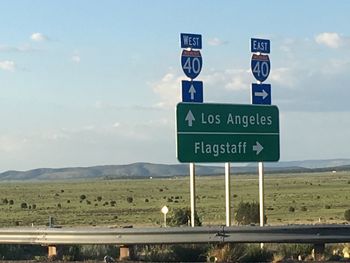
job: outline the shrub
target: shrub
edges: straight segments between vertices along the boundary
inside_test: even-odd
[[[191,212],[190,208],[177,208],[179,209],[174,209],[173,214],[168,220],[168,224],[172,226],[176,226],[189,225],[191,224]],[[195,226],[201,226],[202,224],[198,216],[197,211],[195,214]]]
[[[128,203],[132,203],[133,201],[133,197],[129,197],[131,196],[127,197],[127,199],[126,199]]]
[[[235,216],[235,220],[239,223],[237,224],[247,225],[253,223],[259,223],[260,221],[259,203],[255,202],[249,203],[251,202],[243,202],[241,201],[238,206],[237,211]],[[266,224],[267,220],[266,214],[264,218],[264,224],[265,222]]]
[[[190,245],[174,245],[171,247],[176,261],[179,262],[205,262],[206,259],[204,255],[206,254],[207,247],[204,245],[188,244]]]
[[[24,209],[28,208],[28,207],[27,203],[23,202],[21,204],[21,208]]]
[[[101,202],[102,200],[102,196],[98,196],[97,199],[97,201]]]
[[[303,212],[307,211],[307,210],[306,206],[302,206],[301,209],[301,211],[305,211]]]
[[[344,216],[345,220],[350,221],[350,209],[349,209],[344,212]]]
[[[312,248],[313,250],[313,245],[307,244],[281,244],[283,245],[279,245],[279,246],[277,249],[281,255],[284,259],[297,259],[299,255],[300,256],[303,258],[304,258],[311,254]]]
[[[145,201],[147,204],[149,201],[149,199],[146,198]]]
[[[210,262],[240,262],[241,258],[245,255],[246,245],[241,243],[229,243],[225,244],[221,244],[215,245],[210,248],[207,253],[207,261]]]
[[[3,200],[2,198],[2,203],[6,205],[10,202],[7,200],[9,199],[5,198]]]
[[[82,194],[81,196],[80,194],[80,200],[85,200],[86,199],[86,195]]]
[[[173,262],[175,261],[175,257],[173,252],[170,246],[168,245],[145,245],[143,246],[138,246],[137,249],[137,254],[136,259],[139,260],[151,262]],[[138,256],[142,254],[142,257]]]
[[[13,200],[9,200],[9,205],[14,205],[14,201]]]
[[[289,212],[295,212],[295,208],[291,206],[290,208],[289,206]]]
[[[332,207],[329,205],[325,205],[325,209],[330,209]]]
[[[260,245],[249,245],[251,246],[247,246],[246,253],[241,259],[240,262],[271,262],[273,258],[273,253],[264,248],[262,249],[258,246]]]

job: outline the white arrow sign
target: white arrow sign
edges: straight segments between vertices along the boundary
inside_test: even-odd
[[[265,99],[269,94],[264,90],[261,91],[263,92],[255,92],[254,95],[258,97],[262,97],[262,99]]]
[[[257,155],[264,149],[262,145],[258,142],[256,142],[256,145],[253,145],[253,151],[256,151],[256,155]]]
[[[194,100],[194,95],[195,97],[196,90],[191,82],[191,86],[188,92],[190,93],[190,96],[191,100]]]
[[[190,111],[192,110],[189,110],[186,116],[185,121],[188,121],[188,126],[191,127],[192,127],[192,124],[194,120],[195,122],[195,118],[192,112]]]

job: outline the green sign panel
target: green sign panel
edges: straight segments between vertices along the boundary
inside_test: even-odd
[[[263,105],[216,104],[202,103],[179,103],[176,110],[177,132],[177,157],[180,162],[249,162],[272,161],[278,161],[280,153],[279,148],[279,112],[277,106]]]

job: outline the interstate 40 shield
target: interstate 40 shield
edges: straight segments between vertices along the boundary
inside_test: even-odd
[[[194,79],[200,74],[202,67],[202,57],[200,51],[196,50],[183,50],[181,57],[181,62],[182,68],[184,72],[187,77],[193,80]]]

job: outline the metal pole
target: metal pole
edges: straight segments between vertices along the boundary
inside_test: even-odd
[[[260,225],[261,227],[264,226],[264,189],[264,167],[263,162],[259,162],[258,167],[259,165],[259,194],[260,212]]]
[[[263,162],[259,162],[258,164],[259,168],[259,195],[260,213],[260,227],[263,227],[264,225],[264,216],[265,218],[264,210],[264,169]],[[264,243],[260,243],[260,248],[263,249],[264,247]]]
[[[228,163],[225,163],[225,186],[226,212],[226,226],[231,226],[231,200],[230,181],[230,163],[226,162]]]
[[[191,210],[191,227],[194,227],[195,225],[195,220],[196,202],[195,185],[195,165],[194,163],[190,163],[190,192]]]

